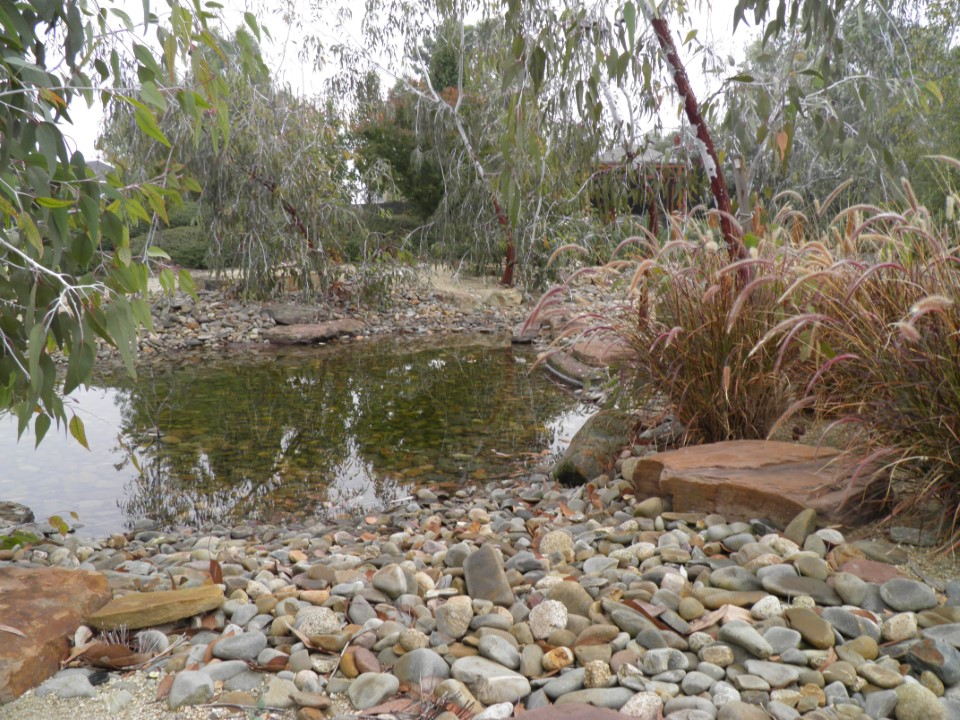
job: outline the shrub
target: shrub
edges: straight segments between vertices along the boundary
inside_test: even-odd
[[[850,230],[844,232],[847,245],[870,244],[875,259],[867,262],[855,258],[840,258],[823,270],[796,283],[786,301],[795,307],[813,308],[818,316],[816,333],[808,337],[807,400],[825,420],[851,426],[850,444],[862,454],[896,468],[898,477],[911,480],[907,485],[900,484],[899,500],[892,514],[923,508],[931,501],[951,511],[944,520],[956,530],[960,516],[960,304],[960,253],[956,229],[934,226],[924,209],[914,206],[902,214],[878,211],[865,220],[849,223],[857,208],[842,213],[836,218]]]
[[[633,324],[626,327],[625,336],[638,357],[632,369],[634,385],[641,401],[649,402],[658,396],[688,429],[688,440],[714,441],[766,437],[796,397],[791,373],[798,358],[797,349],[764,344],[757,348],[762,338],[786,318],[787,312],[776,303],[792,279],[795,254],[768,246],[754,259],[728,264],[725,253],[711,244],[682,243],[670,243],[647,269],[640,267],[637,288],[642,301]],[[752,269],[752,279],[740,286],[744,268]]]
[[[176,227],[162,228],[158,229],[153,240],[153,246],[158,247],[167,252],[174,264],[191,269],[205,269],[209,267],[208,260],[209,243],[207,233],[203,228],[193,225],[185,225]],[[145,233],[131,239],[131,249],[133,253],[142,253],[147,237]]]

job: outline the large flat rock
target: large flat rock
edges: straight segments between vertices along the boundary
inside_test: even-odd
[[[273,344],[287,345],[314,344],[340,337],[356,335],[362,332],[365,327],[364,323],[358,320],[348,318],[315,323],[280,325],[267,329],[262,332],[263,337]]]
[[[804,508],[814,508],[822,516],[831,520],[853,520],[869,511],[869,504],[862,501],[878,483],[877,475],[870,471],[855,473],[855,460],[830,447],[761,440],[739,440],[693,446],[624,461],[623,476],[634,484],[639,497],[654,495],[672,498],[674,511],[714,512],[731,517],[764,517],[785,525]]]
[[[204,585],[200,586],[168,591],[146,592],[134,592],[114,599],[86,619],[92,627],[103,630],[110,630],[119,628],[136,629],[154,626],[190,617],[219,608],[224,601],[223,588],[219,585]]]
[[[38,685],[59,670],[61,661],[67,656],[69,648],[68,639],[87,616],[109,600],[111,593],[106,577],[98,573],[52,568],[30,568],[4,567],[0,570],[0,624],[19,631],[23,636],[0,629],[0,704],[12,701],[29,689]]]
[[[623,365],[637,358],[636,352],[626,342],[618,338],[594,334],[572,345],[572,350],[574,357],[585,364],[595,367],[614,367]]]

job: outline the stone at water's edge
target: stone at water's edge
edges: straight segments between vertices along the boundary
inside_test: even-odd
[[[34,514],[27,506],[11,501],[0,501],[0,528],[9,525],[19,525],[32,522],[34,521]]]
[[[602,474],[611,471],[622,448],[629,444],[639,422],[635,416],[626,412],[615,410],[601,410],[592,416],[575,435],[564,454],[554,467],[552,473],[557,480],[566,485],[578,485],[592,480]]]
[[[261,335],[271,343],[283,345],[299,345],[314,344],[340,337],[356,335],[362,332],[366,327],[363,322],[353,319],[339,319],[320,323],[306,324],[279,325],[262,331]]]
[[[93,627],[103,630],[110,630],[119,628],[136,629],[155,626],[189,617],[218,608],[224,601],[223,589],[218,585],[204,585],[195,587],[169,591],[145,592],[136,592],[111,600],[108,604],[89,616],[87,622]]]
[[[638,498],[653,495],[673,498],[674,511],[692,510],[737,516],[763,517],[785,525],[804,509],[811,508],[828,520],[853,520],[867,512],[869,504],[862,501],[882,484],[882,477],[868,469],[854,475],[855,463],[833,448],[763,440],[738,440],[692,446],[624,461],[622,473],[637,488]]]
[[[0,705],[13,700],[55,673],[68,652],[68,639],[87,615],[108,601],[111,594],[107,578],[99,573],[59,569],[34,569],[3,567],[0,571],[0,622],[21,632],[27,637],[0,630]]]

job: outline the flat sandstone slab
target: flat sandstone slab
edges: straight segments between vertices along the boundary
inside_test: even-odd
[[[222,586],[217,585],[204,585],[200,586],[168,591],[146,592],[134,592],[112,600],[88,618],[88,623],[99,630],[111,630],[123,627],[130,629],[137,629],[154,626],[186,618],[218,608],[224,601]]]
[[[714,512],[730,517],[762,517],[785,525],[801,510],[810,506],[830,520],[850,519],[862,510],[861,500],[877,478],[872,471],[861,472],[853,482],[855,463],[835,448],[765,440],[739,440],[692,446],[639,458],[629,458],[623,462],[623,477],[634,484],[639,498],[654,495],[672,498],[674,511]]]
[[[0,705],[11,701],[41,683],[60,669],[60,663],[68,654],[68,639],[87,616],[109,600],[112,594],[106,577],[98,573],[54,568],[33,568],[1,567],[0,572],[0,624],[19,631],[24,637],[7,630],[0,630]]]
[[[261,335],[271,343],[285,345],[314,344],[339,337],[356,335],[363,331],[365,327],[363,322],[353,319],[341,319],[317,323],[280,325],[264,330]]]

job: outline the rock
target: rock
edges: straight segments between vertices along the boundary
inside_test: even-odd
[[[97,693],[96,689],[90,682],[87,671],[72,669],[62,671],[48,679],[37,688],[36,695],[41,697],[52,694],[64,699],[83,697],[95,697]]]
[[[906,578],[893,578],[882,584],[880,588],[880,595],[884,602],[896,611],[919,611],[937,606],[937,599],[933,590],[923,583]]]
[[[770,715],[759,706],[743,702],[733,701],[723,705],[719,710],[717,714],[717,720],[770,720]]]
[[[298,325],[314,323],[319,319],[319,309],[314,306],[290,303],[271,303],[264,306],[264,311],[274,320],[277,325]]]
[[[791,627],[799,632],[805,642],[818,649],[825,649],[835,646],[835,637],[831,625],[811,610],[800,607],[791,607],[784,610],[784,615]]]
[[[557,554],[567,563],[572,562],[574,558],[574,546],[572,537],[568,532],[561,530],[555,530],[545,534],[540,540],[539,549],[542,554],[546,556]]]
[[[816,510],[809,508],[804,508],[793,518],[784,530],[783,535],[799,545],[802,545],[808,536],[812,534],[816,529],[817,517]]]
[[[269,679],[266,691],[261,696],[265,705],[272,707],[287,708],[295,706],[293,695],[299,692],[293,681],[274,676]]]
[[[799,669],[783,663],[770,662],[750,659],[745,662],[745,666],[748,673],[755,675],[763,679],[773,688],[783,688],[797,681],[799,677]]]
[[[68,639],[87,616],[108,601],[111,594],[106,577],[97,573],[57,569],[31,569],[0,566],[0,622],[23,633],[26,637],[0,631],[0,705],[9,702],[55,673],[68,652]]]
[[[123,627],[129,630],[156,626],[204,613],[219,608],[224,602],[223,589],[218,585],[201,585],[177,590],[150,592],[134,592],[114,599],[87,618],[87,622],[93,627],[103,630],[113,630]]]
[[[579,583],[571,581],[565,581],[553,585],[547,593],[547,598],[563,603],[569,613],[584,616],[588,615],[593,598]]]
[[[742,621],[731,621],[721,627],[718,637],[722,642],[726,642],[742,648],[756,657],[762,659],[767,658],[774,653],[771,645],[750,625]]]
[[[0,527],[23,525],[34,521],[34,513],[27,506],[11,501],[0,501]]]
[[[625,687],[613,687],[609,688],[594,688],[579,690],[564,694],[557,698],[555,702],[559,705],[570,703],[585,704],[600,708],[618,710],[632,698],[635,692]]]
[[[943,641],[927,637],[911,645],[903,659],[907,663],[919,671],[932,671],[947,687],[960,683],[960,651]]]
[[[556,647],[544,653],[541,661],[543,670],[550,672],[567,667],[574,663],[575,659],[575,655],[569,647]]]
[[[840,566],[839,570],[845,573],[849,573],[869,583],[884,583],[894,578],[903,577],[902,573],[895,567],[886,563],[863,559],[855,559],[844,563]]]
[[[294,626],[301,632],[308,636],[331,634],[339,632],[343,625],[336,613],[328,607],[307,606],[299,609],[295,617]]]
[[[532,609],[528,618],[530,629],[535,639],[546,639],[553,631],[566,628],[568,616],[567,607],[562,603],[555,600],[545,600]]]
[[[378,570],[373,576],[371,581],[374,588],[378,589],[392,599],[395,599],[407,591],[407,585],[406,576],[403,570],[399,565],[391,563]]]
[[[436,615],[437,629],[446,636],[455,639],[461,638],[468,630],[474,615],[471,597],[463,595],[451,597],[436,609]]]
[[[393,675],[385,673],[364,673],[352,681],[347,691],[347,695],[355,709],[362,710],[375,706],[396,693],[399,689],[400,680]]]
[[[921,685],[914,683],[900,685],[895,691],[897,699],[895,710],[896,720],[946,720],[946,713],[934,693]]]
[[[518,716],[524,720],[627,720],[632,717],[641,717],[627,715],[623,713],[582,703],[569,702],[561,705],[551,705],[533,710],[529,710]]]
[[[509,607],[514,601],[514,595],[506,576],[500,557],[491,544],[486,544],[478,550],[470,554],[464,561],[463,565],[467,591],[471,598],[488,600],[498,605]]]
[[[714,512],[721,515],[764,517],[785,525],[804,509],[812,509],[831,520],[855,517],[860,506],[859,499],[866,486],[875,481],[873,474],[864,471],[851,486],[854,462],[839,462],[837,449],[761,440],[739,440],[691,446],[648,456],[634,466],[632,476],[624,479],[633,483],[640,496],[651,495],[672,498],[674,511]]]
[[[798,596],[807,595],[813,598],[818,604],[832,606],[840,605],[842,601],[835,591],[825,581],[810,577],[770,574],[764,576],[762,581],[764,589],[779,596],[791,599]]]
[[[366,326],[360,320],[348,319],[333,320],[319,323],[280,325],[271,328],[267,328],[261,331],[261,336],[270,343],[282,345],[315,344],[340,337],[357,335],[363,332]]]
[[[454,678],[464,683],[481,703],[488,705],[504,702],[517,702],[531,692],[529,681],[517,672],[484,658],[473,656],[456,659],[451,668],[451,673]]]
[[[517,648],[502,637],[495,635],[488,635],[481,638],[478,647],[479,652],[481,656],[498,663],[510,669],[515,670],[519,669],[521,660],[520,653]]]
[[[575,358],[591,366],[604,368],[622,365],[636,358],[636,353],[624,339],[617,337],[609,337],[600,333],[596,333],[588,336],[583,340],[573,343],[572,352]]]
[[[551,475],[564,485],[581,485],[612,469],[620,450],[628,444],[633,431],[637,424],[637,418],[626,412],[614,410],[601,410],[590,417],[573,438],[563,455],[553,468]]]
[[[659,720],[663,706],[663,701],[660,696],[653,692],[638,692],[632,697],[619,709],[621,714],[640,720]]]
[[[214,693],[214,684],[209,675],[201,671],[190,671],[186,670],[177,673],[173,680],[167,700],[169,709],[174,710],[186,705],[194,705],[209,702]]]
[[[267,636],[261,632],[249,632],[219,639],[213,647],[213,656],[225,660],[254,660],[267,645]]]

